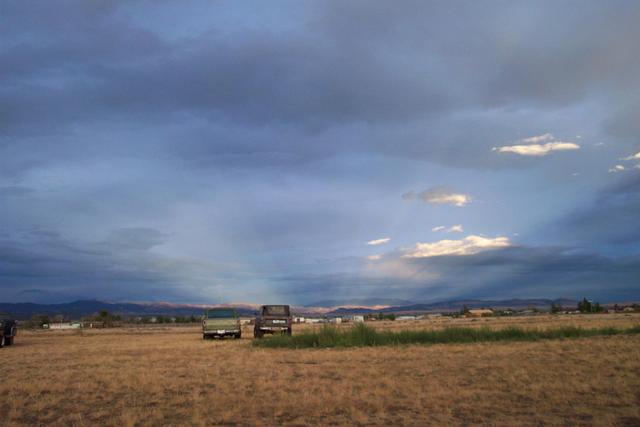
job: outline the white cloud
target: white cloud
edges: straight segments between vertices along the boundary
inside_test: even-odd
[[[387,243],[392,239],[388,238],[380,238],[382,239],[378,239],[372,240],[367,242],[368,245],[379,245]]]
[[[453,232],[464,232],[463,228],[461,224],[457,224],[459,225],[454,225],[448,228],[444,226],[439,226],[432,228],[432,231],[435,232],[444,231],[448,233]]]
[[[456,224],[458,225],[454,225],[448,229],[447,228],[447,232],[462,232],[464,231],[462,225],[460,224]]]
[[[458,256],[475,254],[487,250],[509,247],[511,243],[508,237],[487,238],[475,235],[470,235],[463,239],[457,240],[451,240],[447,239],[432,243],[417,243],[414,248],[407,251],[403,256],[405,258],[424,258],[438,256],[453,255]]]
[[[493,147],[491,151],[497,151],[500,153],[513,153],[525,156],[545,156],[552,151],[559,151],[576,150],[580,148],[578,144],[556,140],[550,132],[542,135],[526,138],[519,140],[520,144],[513,145],[509,146]]]
[[[433,188],[417,193],[412,191],[402,195],[402,198],[406,200],[412,200],[419,199],[432,204],[439,204],[437,205],[446,204],[462,207],[470,203],[472,199],[470,195],[461,193],[455,193],[443,187],[433,187]]]
[[[367,257],[368,260],[373,261],[380,260],[382,257],[382,255],[378,254],[376,255],[371,255]]]
[[[525,156],[545,156],[552,151],[558,151],[575,150],[580,148],[580,146],[574,143],[566,142],[551,142],[543,144],[519,145],[497,147],[493,147],[493,151],[497,151],[502,153],[509,152]]]
[[[631,160],[640,160],[640,152],[639,152],[635,154],[627,157],[621,158],[620,160],[628,161]]]
[[[545,134],[522,139],[519,141],[525,144],[536,144],[541,142],[550,141],[554,139],[553,135],[549,133]]]
[[[640,160],[640,152],[636,152],[638,153],[619,159],[625,161],[635,161]],[[609,169],[609,172],[616,172],[621,171],[626,169],[627,168],[623,165],[615,165],[613,168]],[[640,169],[640,163],[633,165],[633,168],[638,169]]]

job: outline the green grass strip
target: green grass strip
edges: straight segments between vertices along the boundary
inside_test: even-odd
[[[458,327],[451,327],[435,330],[378,331],[371,327],[364,324],[357,324],[352,328],[340,330],[332,326],[325,326],[318,331],[305,332],[291,336],[275,336],[252,341],[254,346],[268,348],[289,348],[293,349],[312,348],[337,348],[423,344],[466,343],[510,341],[532,341],[554,339],[563,339],[602,336],[640,334],[640,325],[624,329],[611,327],[588,329],[570,326],[551,329],[527,329],[512,327],[501,329]]]

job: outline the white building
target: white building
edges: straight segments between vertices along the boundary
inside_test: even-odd
[[[42,328],[49,329],[61,330],[72,329],[80,329],[82,325],[78,322],[71,323],[67,322],[62,322],[60,323],[50,323],[46,328],[44,324]]]

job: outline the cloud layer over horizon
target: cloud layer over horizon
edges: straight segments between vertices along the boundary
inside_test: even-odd
[[[222,302],[281,302],[305,304],[328,299],[398,298],[417,301],[470,297],[597,297],[604,301],[640,298],[640,237],[636,226],[640,203],[640,61],[640,3],[562,2],[459,3],[283,2],[279,4],[190,1],[179,4],[71,1],[62,3],[13,2],[4,5],[0,41],[0,283],[5,301],[57,302],[80,298],[207,303]]]

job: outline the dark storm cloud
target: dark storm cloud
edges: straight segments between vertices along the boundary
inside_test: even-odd
[[[638,136],[640,133],[640,99],[636,98],[627,103],[618,107],[605,123],[606,129],[613,135],[620,138],[627,139],[638,148]]]
[[[165,239],[165,237],[163,233],[157,230],[143,227],[132,227],[130,228],[124,228],[112,231],[108,244],[113,247],[125,249],[142,250],[148,250],[155,246],[162,244]]]
[[[636,256],[610,258],[592,253],[576,252],[572,248],[549,247],[512,247],[504,249],[488,251],[472,255],[456,256],[439,256],[424,258],[402,258],[400,253],[389,254],[376,266],[377,261],[372,262],[368,274],[339,274],[294,276],[283,278],[287,291],[300,301],[312,301],[324,295],[346,300],[371,296],[385,296],[411,299],[415,301],[430,301],[461,298],[490,298],[503,299],[515,297],[565,297],[578,298],[588,295],[604,300],[623,300],[637,296],[637,279],[640,275],[640,258]],[[369,275],[371,268],[377,272],[375,276]]]
[[[149,299],[165,298],[182,299],[197,298],[188,289],[180,285],[179,277],[208,268],[186,260],[177,260],[151,253],[147,250],[159,243],[162,233],[156,230],[133,228],[113,231],[111,240],[104,242],[77,243],[61,237],[58,233],[39,229],[22,233],[18,238],[0,240],[0,282],[3,288],[4,301],[19,300],[26,293],[39,302],[64,301],[70,298],[85,298],[92,295],[100,298]]]
[[[42,120],[41,113],[49,112],[50,125],[58,126],[109,114],[134,113],[153,120],[153,113],[194,112],[213,119],[224,118],[261,125],[271,122],[323,124],[357,120],[383,120],[422,113],[442,107],[441,92],[436,86],[403,77],[404,71],[383,58],[378,58],[369,51],[339,51],[333,43],[325,44],[323,34],[311,31],[311,37],[291,38],[272,33],[240,35],[232,40],[210,34],[183,41],[167,41],[156,35],[125,24],[114,16],[115,9],[97,12],[90,7],[84,7],[69,16],[51,18],[45,13],[30,14],[30,8],[26,5],[22,11],[8,11],[7,18],[13,22],[30,19],[35,33],[22,38],[6,31],[7,43],[2,52],[4,62],[12,64],[4,73],[9,82],[2,91],[3,105],[12,105],[3,112],[5,126],[26,125],[35,116]],[[32,37],[38,42],[30,43]]]
[[[0,201],[4,197],[20,197],[30,194],[34,191],[28,187],[20,186],[4,186],[0,188]]]
[[[318,4],[302,12],[293,34],[268,28],[229,35],[215,28],[189,37],[175,38],[137,24],[144,18],[127,9],[127,4],[99,5],[75,3],[33,5],[28,3],[14,3],[6,10],[2,54],[5,81],[0,92],[4,132],[50,132],[56,128],[98,120],[132,120],[150,123],[195,115],[207,121],[262,128],[264,145],[279,140],[273,127],[281,125],[321,130],[354,124],[401,123],[424,135],[416,141],[410,130],[388,133],[396,155],[418,156],[458,164],[468,163],[470,157],[486,163],[505,162],[485,154],[478,156],[507,133],[499,117],[482,141],[470,142],[467,133],[482,134],[482,126],[474,113],[486,107],[501,109],[564,107],[595,99],[606,103],[638,99],[626,88],[637,86],[640,51],[635,41],[640,35],[635,19],[640,8],[636,2],[621,2],[615,8],[594,4],[548,2],[537,6],[515,2],[491,8],[484,5],[408,2],[393,6],[335,2]],[[361,142],[346,133],[346,150],[387,152],[388,140]],[[468,119],[454,118],[465,131],[458,137],[447,121],[447,131],[437,131],[439,118],[455,112],[469,114]],[[279,151],[313,155],[304,144],[293,138],[282,143]],[[234,153],[251,154],[256,147],[235,140]],[[475,156],[450,155],[462,142]],[[205,148],[214,152],[224,152],[224,146],[206,140]],[[531,120],[521,118],[521,127]],[[188,16],[189,8],[180,11]]]
[[[440,259],[412,260],[420,264],[420,268],[433,269],[440,273],[445,280],[434,280],[434,285],[449,286],[462,296],[473,297],[510,297],[520,295],[536,296],[540,297],[545,295],[579,297],[586,294],[603,299],[623,299],[631,297],[637,292],[637,278],[640,273],[640,258],[636,257],[609,258],[591,253],[574,253],[568,248],[537,248],[519,247],[472,255],[469,260],[462,257],[444,257]],[[423,296],[430,295],[427,288]]]
[[[633,274],[637,274],[635,214],[639,209],[636,175],[610,186],[601,179],[612,161],[636,152],[640,77],[640,3],[526,2],[287,2],[271,5],[231,2],[156,3],[58,1],[3,3],[0,44],[0,284],[8,298],[85,296],[127,299],[258,300],[290,295],[302,302],[326,299],[327,294],[431,299],[446,296],[515,294],[548,296],[609,287],[618,296],[631,293]],[[548,241],[541,249],[532,245],[469,256],[411,260],[392,255],[386,269],[371,269],[363,254],[363,242],[385,235],[400,245],[413,245],[445,220],[477,233],[501,233],[513,223],[510,233],[552,222],[540,235]],[[581,145],[579,152],[541,159],[498,155],[490,149],[547,132]],[[413,197],[465,204],[430,186],[438,184],[474,196],[468,209],[422,203],[403,203],[398,197],[403,191],[429,189]],[[606,141],[603,150],[593,148],[596,141]],[[566,179],[577,171],[582,181]],[[558,223],[568,210],[575,213]]]
[[[325,295],[339,296],[347,300],[364,296],[386,296],[425,301],[461,298],[561,297],[580,298],[586,295],[605,301],[632,299],[637,298],[640,273],[640,258],[638,254],[640,233],[635,225],[640,207],[640,174],[631,173],[606,186],[596,194],[590,203],[555,219],[553,223],[547,224],[539,232],[554,237],[559,246],[529,246],[519,245],[462,256],[437,256],[421,258],[404,258],[406,250],[397,250],[383,255],[379,260],[351,259],[350,266],[358,272],[305,275],[286,277],[283,282],[287,291],[304,301],[313,301]]]
[[[570,244],[585,246],[608,246],[613,253],[622,254],[627,253],[634,246],[636,250],[640,244],[640,228],[637,224],[640,213],[640,175],[631,170],[629,174],[621,176],[619,180],[602,190],[591,203],[578,209],[555,225],[554,230],[564,241]]]

